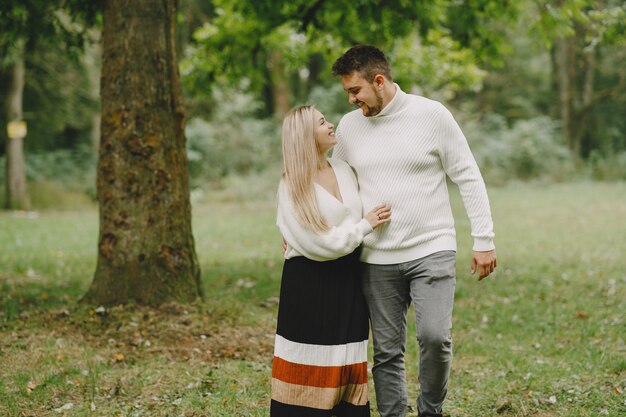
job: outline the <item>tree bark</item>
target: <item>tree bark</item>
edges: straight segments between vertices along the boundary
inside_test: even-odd
[[[583,70],[583,84],[580,108],[576,112],[576,127],[574,133],[574,143],[578,145],[577,150],[582,157],[588,156],[591,147],[589,133],[594,131],[593,124],[596,122],[590,116],[594,94],[594,77],[596,66],[595,50],[593,49],[583,52],[584,67]]]
[[[283,57],[280,51],[275,50],[272,51],[269,65],[270,69],[274,108],[273,111],[278,120],[282,120],[291,107],[291,100],[288,83],[283,64]]]
[[[100,207],[100,224],[97,266],[92,284],[83,300],[90,303],[108,305],[134,301],[141,304],[156,305],[169,301],[191,302],[201,296],[200,274],[191,227],[191,213],[184,131],[184,110],[176,54],[176,0],[108,0],[104,5],[102,38],[103,64],[101,79],[102,117],[97,180],[97,195]]]
[[[559,110],[562,129],[565,142],[573,153],[575,157],[579,156],[579,147],[575,142],[574,138],[573,125],[574,121],[572,115],[573,110],[574,88],[575,61],[574,50],[574,37],[568,37],[556,41],[554,46],[555,51],[553,63],[555,64],[554,72],[557,82],[559,97]]]
[[[27,191],[27,180],[26,182],[23,142],[24,138],[8,138],[6,149],[6,200],[5,205],[7,209],[17,209],[26,210],[30,208],[30,203]],[[24,43],[20,41],[16,47],[16,57],[13,65],[9,91],[6,104],[8,122],[17,121],[21,121],[23,114],[23,97],[25,78]]]

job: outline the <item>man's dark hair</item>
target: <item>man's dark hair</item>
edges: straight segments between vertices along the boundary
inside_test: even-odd
[[[374,78],[377,74],[383,74],[389,81],[393,81],[390,66],[383,52],[375,46],[367,45],[356,45],[348,50],[340,57],[336,60],[332,67],[333,74],[341,76],[348,75],[354,71],[356,71],[369,82],[373,82]]]

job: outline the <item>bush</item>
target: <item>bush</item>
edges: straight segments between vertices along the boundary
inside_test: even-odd
[[[345,114],[356,109],[356,107],[348,103],[348,94],[343,90],[343,86],[338,82],[336,82],[329,86],[330,87],[318,86],[314,87],[310,92],[307,104],[313,104],[319,111],[325,115],[326,120],[331,121],[336,127],[344,113]]]
[[[562,143],[556,122],[547,117],[539,117],[517,121],[510,128],[504,117],[496,114],[486,114],[481,121],[469,121],[464,124],[464,131],[479,165],[486,182],[497,184],[502,184],[514,179],[528,180],[535,179],[541,179],[553,181],[562,181],[571,179],[575,172],[575,166],[570,152],[566,146]]]
[[[213,114],[205,120],[199,118],[191,119],[186,128],[188,164],[192,186],[196,187],[209,182],[219,182],[224,178],[231,175],[247,175],[263,170],[281,158],[280,135],[277,123],[270,119],[257,119],[254,114],[261,106],[250,95],[234,90],[224,90],[216,89],[213,93],[214,99],[219,105],[215,106]]]
[[[626,151],[623,152],[603,157],[600,153],[594,152],[590,155],[589,164],[592,179],[596,180],[613,181],[622,181],[626,180]]]
[[[45,152],[25,153],[25,170],[28,183],[28,190],[33,208],[68,208],[80,199],[81,206],[87,199],[95,200],[96,194],[95,180],[96,172],[96,158],[90,147],[86,146],[76,149],[64,149]],[[6,155],[0,158],[0,183],[4,189],[6,182]],[[4,199],[4,191],[1,195]],[[78,197],[81,193],[84,197]],[[57,204],[55,205],[55,196]],[[67,197],[67,201],[63,201]]]
[[[26,171],[27,179],[31,181],[54,181],[64,185],[68,188],[76,190],[86,190],[95,187],[95,178],[97,158],[89,146],[76,149],[64,149],[38,153],[25,154]]]

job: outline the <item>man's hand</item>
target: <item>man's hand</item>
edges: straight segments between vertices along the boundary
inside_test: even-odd
[[[497,261],[496,254],[495,250],[481,252],[477,251],[473,251],[472,257],[472,261],[471,272],[473,275],[477,270],[479,273],[479,282],[493,272],[497,265]]]
[[[285,255],[287,248],[287,243],[285,239],[283,237],[282,242],[282,252],[283,256]]]

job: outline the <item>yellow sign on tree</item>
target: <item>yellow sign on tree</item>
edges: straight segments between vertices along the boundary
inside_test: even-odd
[[[7,133],[9,139],[21,139],[25,137],[27,133],[27,125],[25,121],[12,121],[7,123]]]

